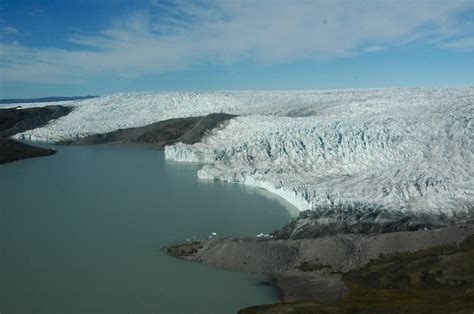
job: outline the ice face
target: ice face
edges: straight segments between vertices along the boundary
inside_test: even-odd
[[[193,145],[177,144],[166,148],[166,158],[182,161],[200,161],[209,163],[198,172],[200,178],[238,182],[259,186],[280,195],[301,210],[323,207],[355,206],[359,204],[379,206],[392,210],[426,211],[451,215],[455,212],[467,212],[472,206],[474,187],[472,163],[473,159],[472,122],[463,116],[428,115],[421,116],[373,119],[369,121],[330,120],[317,117],[297,118],[251,116],[235,118],[223,129],[215,132],[200,143]]]
[[[46,141],[66,140],[91,134],[108,132],[121,128],[141,126],[165,119],[203,115],[216,112],[223,112],[241,115],[214,131],[199,143],[192,145],[177,144],[165,148],[166,158],[181,161],[199,161],[207,164],[198,172],[199,178],[229,181],[258,186],[280,195],[300,209],[363,208],[383,208],[391,211],[445,215],[456,215],[473,211],[474,192],[473,139],[474,87],[458,88],[421,88],[321,91],[263,92],[234,92],[132,93],[111,95],[72,103],[76,109],[67,116],[59,119],[42,128],[29,131],[16,137]]]
[[[166,148],[166,158],[182,161],[199,161],[207,163],[198,173],[200,178],[242,183],[261,187],[283,197],[299,209],[364,208],[380,208],[393,211],[454,216],[472,212],[474,196],[473,129],[474,98],[471,89],[463,89],[458,96],[451,90],[437,91],[411,90],[412,94],[402,90],[403,96],[390,89],[381,99],[378,91],[368,91],[364,102],[348,102],[337,109],[324,105],[324,98],[320,111],[315,107],[289,111],[313,115],[305,117],[283,117],[250,115],[233,119],[225,128],[215,131],[200,143],[193,145],[177,144]]]

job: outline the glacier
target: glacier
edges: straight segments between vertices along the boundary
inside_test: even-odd
[[[186,92],[123,93],[67,103],[75,108],[69,115],[54,121],[44,127],[17,134],[16,138],[51,142],[74,139],[93,134],[108,132],[122,128],[142,126],[166,119],[203,115],[218,112],[240,115],[210,132],[200,143],[189,145],[179,143],[165,148],[166,159],[184,162],[200,162],[205,163],[197,175],[202,179],[219,180],[257,186],[279,195],[301,210],[330,211],[335,208],[343,208],[357,215],[360,210],[380,209],[388,212],[435,215],[452,217],[470,215],[474,213],[474,129],[472,120],[474,111],[474,87],[440,87],[436,88],[399,88],[310,91],[242,91]]]

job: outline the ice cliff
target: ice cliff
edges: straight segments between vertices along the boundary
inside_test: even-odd
[[[166,158],[181,161],[198,161],[206,163],[198,174],[200,178],[221,180],[258,186],[280,195],[301,210],[309,209],[327,211],[337,208],[356,213],[361,209],[377,209],[402,213],[418,213],[451,216],[461,216],[474,212],[474,128],[473,124],[474,104],[474,87],[457,88],[407,88],[325,91],[259,92],[134,93],[113,95],[71,103],[75,107],[72,113],[42,128],[19,134],[20,138],[47,141],[63,140],[135,126],[141,126],[164,119],[202,115],[215,112],[222,112],[241,115],[211,133],[199,143],[192,145],[177,144],[165,148]]]

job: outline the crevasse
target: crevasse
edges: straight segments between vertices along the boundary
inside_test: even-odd
[[[199,143],[192,145],[176,144],[165,148],[166,158],[181,161],[197,161],[206,163],[198,173],[200,178],[237,182],[261,187],[281,196],[301,210],[364,207],[382,208],[391,211],[454,216],[474,211],[473,115],[474,111],[474,87],[457,88],[406,88],[328,91],[246,92],[127,93],[107,96],[71,103],[75,108],[71,114],[55,121],[44,127],[20,134],[20,138],[47,141],[65,140],[127,127],[140,126],[171,118],[203,115],[215,112],[226,112],[240,115],[212,132]]]
[[[401,105],[396,103],[383,103],[374,115],[363,111],[349,115],[344,112],[340,115],[318,115],[305,117],[245,116],[234,119],[222,129],[215,131],[200,143],[193,145],[177,144],[166,148],[166,158],[180,161],[198,161],[207,163],[198,173],[199,178],[241,183],[257,186],[279,195],[301,210],[320,208],[353,208],[361,205],[393,211],[453,216],[467,214],[473,210],[474,181],[473,176],[473,127],[472,120],[474,97],[467,101],[433,102],[431,106],[416,103],[397,111],[389,107]]]

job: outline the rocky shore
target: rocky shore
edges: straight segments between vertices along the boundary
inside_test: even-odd
[[[56,150],[37,147],[9,139],[0,139],[0,164],[2,164],[24,159],[36,157],[47,156],[55,154]]]
[[[73,108],[56,105],[42,107],[22,109],[14,108],[0,109],[0,164],[6,163],[29,158],[53,155],[57,151],[50,149],[46,149],[37,147],[9,139],[9,137],[21,132],[43,126],[50,121],[69,114]]]
[[[300,313],[312,313],[319,311],[323,313],[345,313],[352,310],[365,312],[370,309],[371,301],[381,306],[375,313],[388,311],[395,305],[388,295],[393,295],[407,312],[422,312],[426,309],[441,309],[447,304],[447,310],[464,310],[474,308],[474,228],[474,224],[463,224],[432,230],[387,233],[375,235],[345,234],[316,238],[292,240],[270,239],[243,239],[217,238],[195,242],[174,245],[167,249],[169,254],[189,260],[200,262],[228,270],[271,275],[275,285],[281,292],[283,303],[246,309],[241,313],[285,313],[290,310]],[[427,306],[427,302],[435,302],[429,298],[441,295],[445,296],[444,303]],[[369,298],[370,293],[374,293],[374,298]],[[411,300],[416,300],[415,304],[409,304]],[[381,295],[382,290],[387,296]]]

